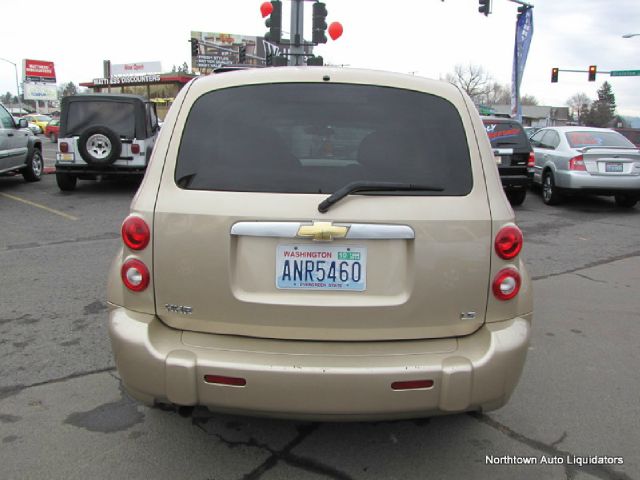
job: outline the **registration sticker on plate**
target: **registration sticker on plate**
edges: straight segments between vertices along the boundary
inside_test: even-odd
[[[614,173],[623,172],[623,164],[619,162],[607,162],[605,166],[605,171],[608,172]]]
[[[278,245],[276,253],[276,288],[283,289],[329,290],[354,291],[366,291],[366,247],[348,245],[319,245],[301,244],[299,245]]]

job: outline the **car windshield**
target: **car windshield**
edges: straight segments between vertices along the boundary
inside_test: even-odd
[[[627,139],[619,133],[611,131],[573,131],[571,132],[566,132],[565,135],[571,148],[594,147],[625,147],[634,148],[634,145]]]
[[[442,187],[442,191],[394,192],[406,195],[466,195],[471,191],[472,183],[470,156],[463,124],[456,108],[449,102],[438,96],[393,88],[357,85],[304,83],[300,84],[276,84],[238,87],[215,91],[204,95],[194,103],[186,123],[178,155],[175,178],[180,187],[189,189],[302,193],[332,193],[352,181],[377,181],[434,184]]]
[[[121,137],[128,138],[135,138],[135,116],[134,105],[129,102],[125,102],[103,101],[97,100],[95,101],[82,101],[70,102],[67,117],[66,135],[80,135],[85,130],[90,127],[99,126],[103,126],[113,130]]]
[[[32,117],[32,120],[35,121],[43,122],[47,122],[51,121],[51,117],[46,116],[42,115],[37,115]]]

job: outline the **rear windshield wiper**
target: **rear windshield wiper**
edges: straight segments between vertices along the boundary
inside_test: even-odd
[[[401,183],[372,181],[356,181],[348,184],[336,191],[324,200],[318,206],[319,213],[326,213],[331,206],[351,193],[367,191],[443,191],[444,187],[420,184]]]

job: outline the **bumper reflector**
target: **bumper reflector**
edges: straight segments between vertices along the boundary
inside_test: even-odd
[[[243,378],[222,376],[216,375],[205,375],[204,379],[206,383],[226,385],[237,386],[245,386],[247,381]]]
[[[433,380],[414,380],[410,381],[403,381],[393,382],[390,387],[394,390],[407,390],[420,389],[431,388],[434,384]]]

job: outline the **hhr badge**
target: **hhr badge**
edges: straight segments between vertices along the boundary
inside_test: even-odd
[[[186,306],[170,304],[165,304],[165,308],[166,308],[168,312],[181,314],[186,315],[191,315],[193,310],[191,306]]]

